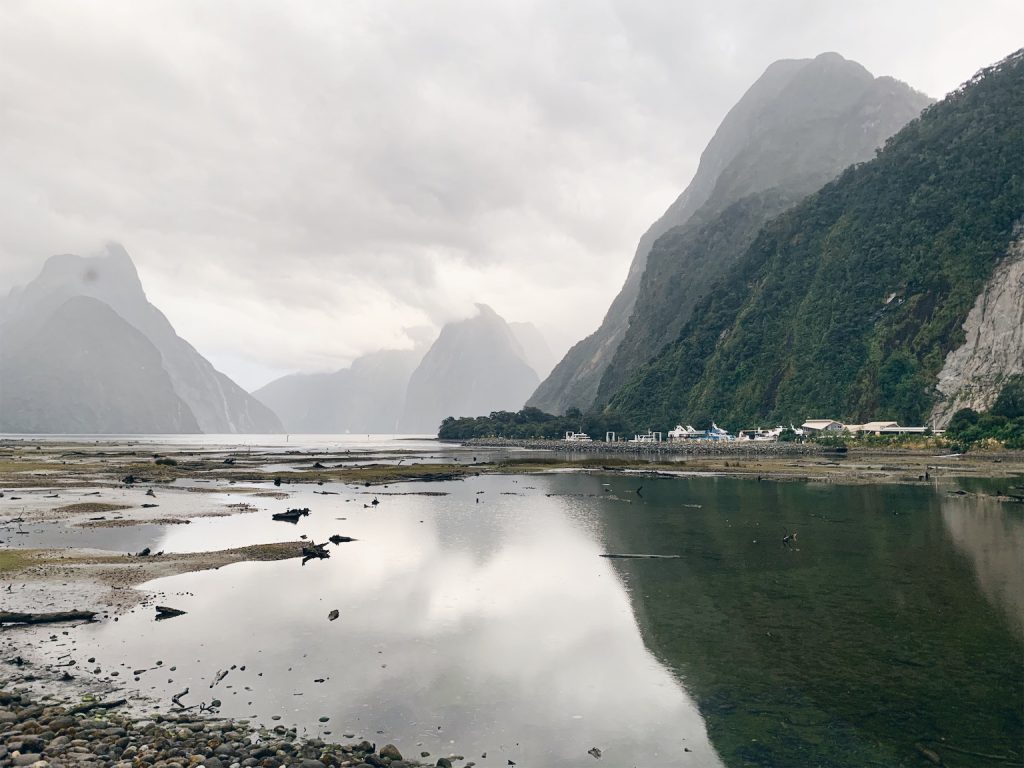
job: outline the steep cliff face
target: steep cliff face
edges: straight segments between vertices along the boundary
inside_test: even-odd
[[[1016,238],[971,309],[963,326],[965,341],[961,346],[949,353],[939,374],[937,386],[940,396],[932,412],[931,421],[935,428],[944,428],[957,410],[967,407],[977,411],[987,411],[996,400],[1007,377],[1024,373],[1024,228],[1018,225]]]
[[[131,258],[120,245],[110,244],[103,255],[92,257],[62,255],[49,258],[38,277],[22,289],[13,292],[4,304],[2,322],[7,326],[24,330],[43,324],[57,308],[75,296],[90,297],[106,305],[144,336],[160,353],[162,367],[169,377],[175,392],[194,416],[200,431],[209,433],[280,432],[281,424],[275,415],[215,368],[186,341],[178,336],[165,316],[148,301]]]
[[[523,351],[525,359],[532,369],[542,378],[546,377],[558,361],[540,330],[532,322],[509,322],[508,325]]]
[[[436,434],[444,417],[486,414],[496,410],[518,410],[537,385],[538,377],[525,360],[525,354],[505,320],[487,306],[478,305],[478,315],[466,320],[447,324],[410,378],[400,428],[402,432]]]
[[[0,432],[33,433],[198,433],[198,425],[187,405],[176,395],[157,348],[141,333],[104,303],[90,297],[74,296],[33,322],[16,327],[4,326],[0,355]]]
[[[275,380],[252,394],[280,416],[286,431],[294,433],[393,433],[397,431],[409,378],[423,356],[422,350],[386,350],[369,354],[355,360],[349,368],[323,374],[293,374]]]
[[[727,115],[703,154],[693,181],[666,212],[641,238],[625,283],[596,332],[573,347],[529,400],[527,404],[557,414],[572,406],[584,409],[605,402],[623,384],[634,368],[647,360],[678,333],[696,299],[735,261],[763,222],[821,186],[849,164],[870,158],[876,148],[928,105],[927,97],[890,78],[874,78],[863,66],[832,53],[805,60],[784,60],[773,63]],[[746,197],[741,232],[727,232],[734,222],[718,222],[718,217]],[[638,330],[632,331],[637,311],[642,312]],[[657,254],[658,264],[652,273],[650,258]],[[657,245],[661,237],[671,237],[670,243]]]
[[[979,375],[990,382],[1019,366],[1020,297],[1018,263],[1015,227],[1024,215],[1024,51],[1020,51],[986,69],[902,129],[873,160],[848,168],[840,177],[767,224],[714,289],[700,300],[679,335],[619,391],[608,406],[621,417],[659,426],[712,419],[736,427],[767,420],[798,421],[817,413],[852,422],[883,418],[910,424],[926,422],[936,402],[938,377],[950,353],[965,345],[964,327],[978,331],[948,366],[946,390],[952,393]]]

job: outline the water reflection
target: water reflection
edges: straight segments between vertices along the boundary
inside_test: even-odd
[[[608,546],[628,551],[680,551],[685,556],[672,571],[652,561],[622,561],[617,566],[629,584],[645,641],[664,663],[678,672],[705,717],[711,739],[727,766],[912,764],[922,760],[915,744],[924,742],[942,755],[945,765],[970,765],[962,750],[999,755],[1012,760],[1024,738],[1024,649],[1003,615],[979,593],[970,567],[951,545],[940,511],[941,497],[931,488],[900,486],[842,486],[760,483],[724,478],[713,481],[676,481],[671,489],[658,482],[645,485],[643,523],[623,516],[604,516]],[[781,532],[799,530],[799,547],[792,550],[781,544]],[[963,537],[984,551],[985,525],[972,532]],[[1006,571],[999,580],[1016,578]],[[701,509],[682,507],[683,500]]]
[[[487,751],[489,764],[505,764],[506,759],[535,765],[568,766],[593,764],[587,750],[597,745],[612,765],[662,764],[720,765],[695,705],[673,676],[644,647],[626,592],[592,534],[568,513],[564,499],[544,495],[556,478],[531,481],[536,490],[524,491],[510,478],[484,477],[445,486],[450,497],[382,496],[379,508],[364,510],[361,498],[293,495],[288,504],[310,504],[315,514],[294,528],[270,521],[267,513],[197,523],[169,530],[159,547],[178,551],[278,539],[301,532],[321,541],[336,531],[360,540],[334,549],[332,559],[301,566],[295,561],[234,566],[212,573],[190,574],[153,583],[164,601],[189,611],[185,617],[155,624],[148,610],[88,631],[89,652],[112,660],[111,647],[128,667],[177,666],[177,673],[145,672],[141,680],[164,693],[191,688],[193,701],[219,696],[231,715],[255,714],[268,725],[273,713],[314,730],[325,714],[334,733],[357,732],[377,741],[394,740],[406,753],[463,754],[476,761]],[[237,666],[216,689],[208,688],[218,670]],[[342,617],[330,623],[326,614],[336,607]]]
[[[1011,505],[981,496],[955,496],[947,495],[942,502],[942,519],[954,544],[971,562],[980,588],[987,598],[1004,610],[1019,637],[1024,638],[1024,514],[1020,505]]]

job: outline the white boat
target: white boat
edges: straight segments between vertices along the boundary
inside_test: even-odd
[[[662,433],[658,432],[649,432],[645,434],[637,434],[627,442],[634,443],[660,443],[662,438]]]
[[[668,436],[670,440],[702,439],[707,437],[707,432],[703,430],[698,430],[690,425],[677,425],[674,429],[669,432]]]
[[[592,438],[587,433],[566,431],[564,439],[565,442],[572,442],[581,443],[592,442]]]

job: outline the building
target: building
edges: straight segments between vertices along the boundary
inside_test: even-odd
[[[881,434],[883,430],[894,428],[898,428],[897,422],[893,421],[874,421],[859,425],[846,425],[845,430],[855,435],[866,434]]]
[[[837,433],[844,430],[844,425],[837,421],[826,419],[813,419],[804,422],[800,427],[805,431],[813,433]]]

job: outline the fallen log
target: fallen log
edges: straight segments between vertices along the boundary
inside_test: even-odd
[[[275,513],[271,516],[273,520],[282,521],[293,523],[297,523],[300,517],[307,516],[311,513],[308,508],[302,508],[300,509],[289,509],[285,512],[279,513]]]
[[[70,621],[93,621],[97,613],[93,611],[72,610],[63,612],[41,613],[0,612],[0,624],[37,624]]]
[[[312,559],[326,559],[330,557],[330,553],[326,548],[326,544],[317,544],[311,541],[310,546],[302,546],[302,566]]]
[[[602,557],[620,559],[681,559],[680,555],[645,554],[644,554],[605,553],[600,555]]]

